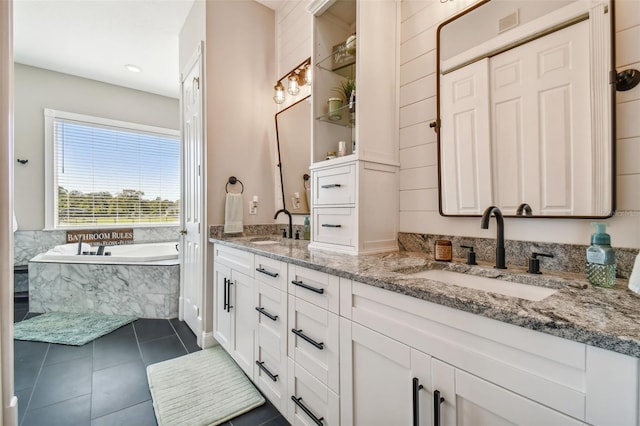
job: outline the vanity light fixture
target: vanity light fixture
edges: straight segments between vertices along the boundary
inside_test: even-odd
[[[274,87],[274,93],[273,100],[278,104],[282,104],[285,100],[285,87],[283,82],[286,78],[286,91],[289,95],[294,96],[299,95],[301,87],[305,85],[310,86],[311,84],[312,73],[310,65],[311,58],[308,58],[292,70],[279,79]]]
[[[276,103],[278,104],[282,104],[285,100],[285,96],[284,87],[280,81],[279,81],[275,87],[274,85],[274,94],[273,98]]]
[[[138,73],[142,72],[142,70],[140,67],[133,64],[125,64],[124,66],[127,70],[131,72]]]
[[[288,83],[287,92],[291,95],[295,96],[296,95],[300,92],[300,88],[298,80],[299,74],[295,71],[289,75],[288,79]]]

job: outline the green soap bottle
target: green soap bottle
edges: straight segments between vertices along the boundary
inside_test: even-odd
[[[305,216],[304,222],[304,226],[303,239],[306,240],[310,240],[310,225],[309,216]]]
[[[616,269],[615,252],[611,245],[611,240],[610,235],[605,232],[606,223],[591,223],[595,228],[595,232],[591,237],[591,244],[587,249],[586,254],[587,258],[586,271],[588,280],[592,285],[602,287],[614,287],[616,280]]]

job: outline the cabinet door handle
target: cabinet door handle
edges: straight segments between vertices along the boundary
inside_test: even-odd
[[[434,426],[440,426],[441,411],[440,409],[441,403],[445,401],[444,397],[440,397],[440,391],[434,389]]]
[[[424,386],[419,384],[419,378],[413,378],[412,383],[413,407],[413,426],[419,426],[419,392]]]
[[[233,284],[232,280],[228,279],[227,282],[228,301],[227,302],[227,312],[230,312],[231,308],[233,308],[234,307],[230,305],[231,301],[231,287],[229,286],[233,285]]]
[[[291,399],[292,401],[315,422],[315,424],[319,426],[323,426],[324,425],[323,421],[324,419],[323,417],[319,418],[314,415],[302,402],[302,398],[297,398],[293,395],[292,394]]]
[[[321,185],[321,188],[326,188],[324,189],[333,188],[337,188],[341,187],[341,184],[324,184],[326,185]]]
[[[319,294],[323,294],[325,289],[321,288],[317,288],[309,285],[301,281],[293,280],[292,283],[293,284],[297,286],[301,287]]]
[[[340,228],[343,226],[339,224],[323,224],[320,226],[324,227],[333,228]]]
[[[270,319],[274,321],[276,321],[278,317],[277,315],[272,315],[267,312],[266,311],[263,307],[255,307],[256,310],[260,313],[264,315]]]
[[[274,375],[264,366],[264,362],[261,362],[256,360],[256,364],[272,381],[276,382],[278,377],[278,374]]]
[[[300,330],[292,329],[291,332],[300,337],[304,340],[316,347],[317,349],[322,350],[324,349],[324,343],[321,342],[319,343],[309,337],[305,335],[301,329]]]
[[[268,271],[263,268],[259,267],[260,268],[256,268],[256,272],[257,271],[264,274],[268,275],[275,278],[276,276],[277,278],[279,274]]]
[[[224,296],[223,308],[226,312],[227,311],[228,301],[228,292],[227,279],[225,276],[224,281],[224,288],[223,292]]]

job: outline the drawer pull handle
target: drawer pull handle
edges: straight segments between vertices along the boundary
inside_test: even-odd
[[[340,228],[343,226],[339,224],[323,224],[320,226],[324,227],[333,228]]]
[[[419,392],[424,386],[419,384],[419,379],[414,377],[412,383],[413,405],[413,426],[419,426]]]
[[[324,184],[326,185],[321,185],[321,188],[340,188],[341,186],[341,184]]]
[[[292,394],[291,399],[292,401],[315,422],[315,424],[319,426],[323,426],[324,425],[323,421],[324,417],[318,418],[301,402],[303,398],[297,398],[293,395]]]
[[[319,343],[309,337],[305,335],[301,329],[300,330],[292,329],[291,332],[300,337],[304,340],[311,344],[315,347],[320,350],[324,350],[324,343],[321,342]]]
[[[256,364],[261,370],[267,374],[270,379],[275,382],[277,381],[278,375],[274,375],[264,366],[264,362],[261,362],[256,360]]]
[[[305,282],[293,280],[292,283],[293,284],[297,286],[301,287],[319,294],[323,294],[325,289],[321,288],[317,288],[304,283]]]
[[[265,269],[260,267],[261,268],[256,268],[256,272],[257,271],[264,274],[268,275],[275,278],[276,276],[277,278],[279,274],[278,273],[274,273],[266,270]]]
[[[255,307],[256,310],[260,313],[264,315],[270,319],[274,321],[276,321],[278,317],[277,315],[272,315],[267,312],[266,311],[263,307]]]
[[[445,401],[444,397],[440,397],[440,391],[436,390],[435,389],[433,394],[434,402],[434,426],[440,426],[441,410],[441,403]]]

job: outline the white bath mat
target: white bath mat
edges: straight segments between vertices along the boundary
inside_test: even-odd
[[[218,425],[263,404],[265,399],[220,345],[177,358],[147,366],[147,375],[155,412],[159,426],[195,426]]]

